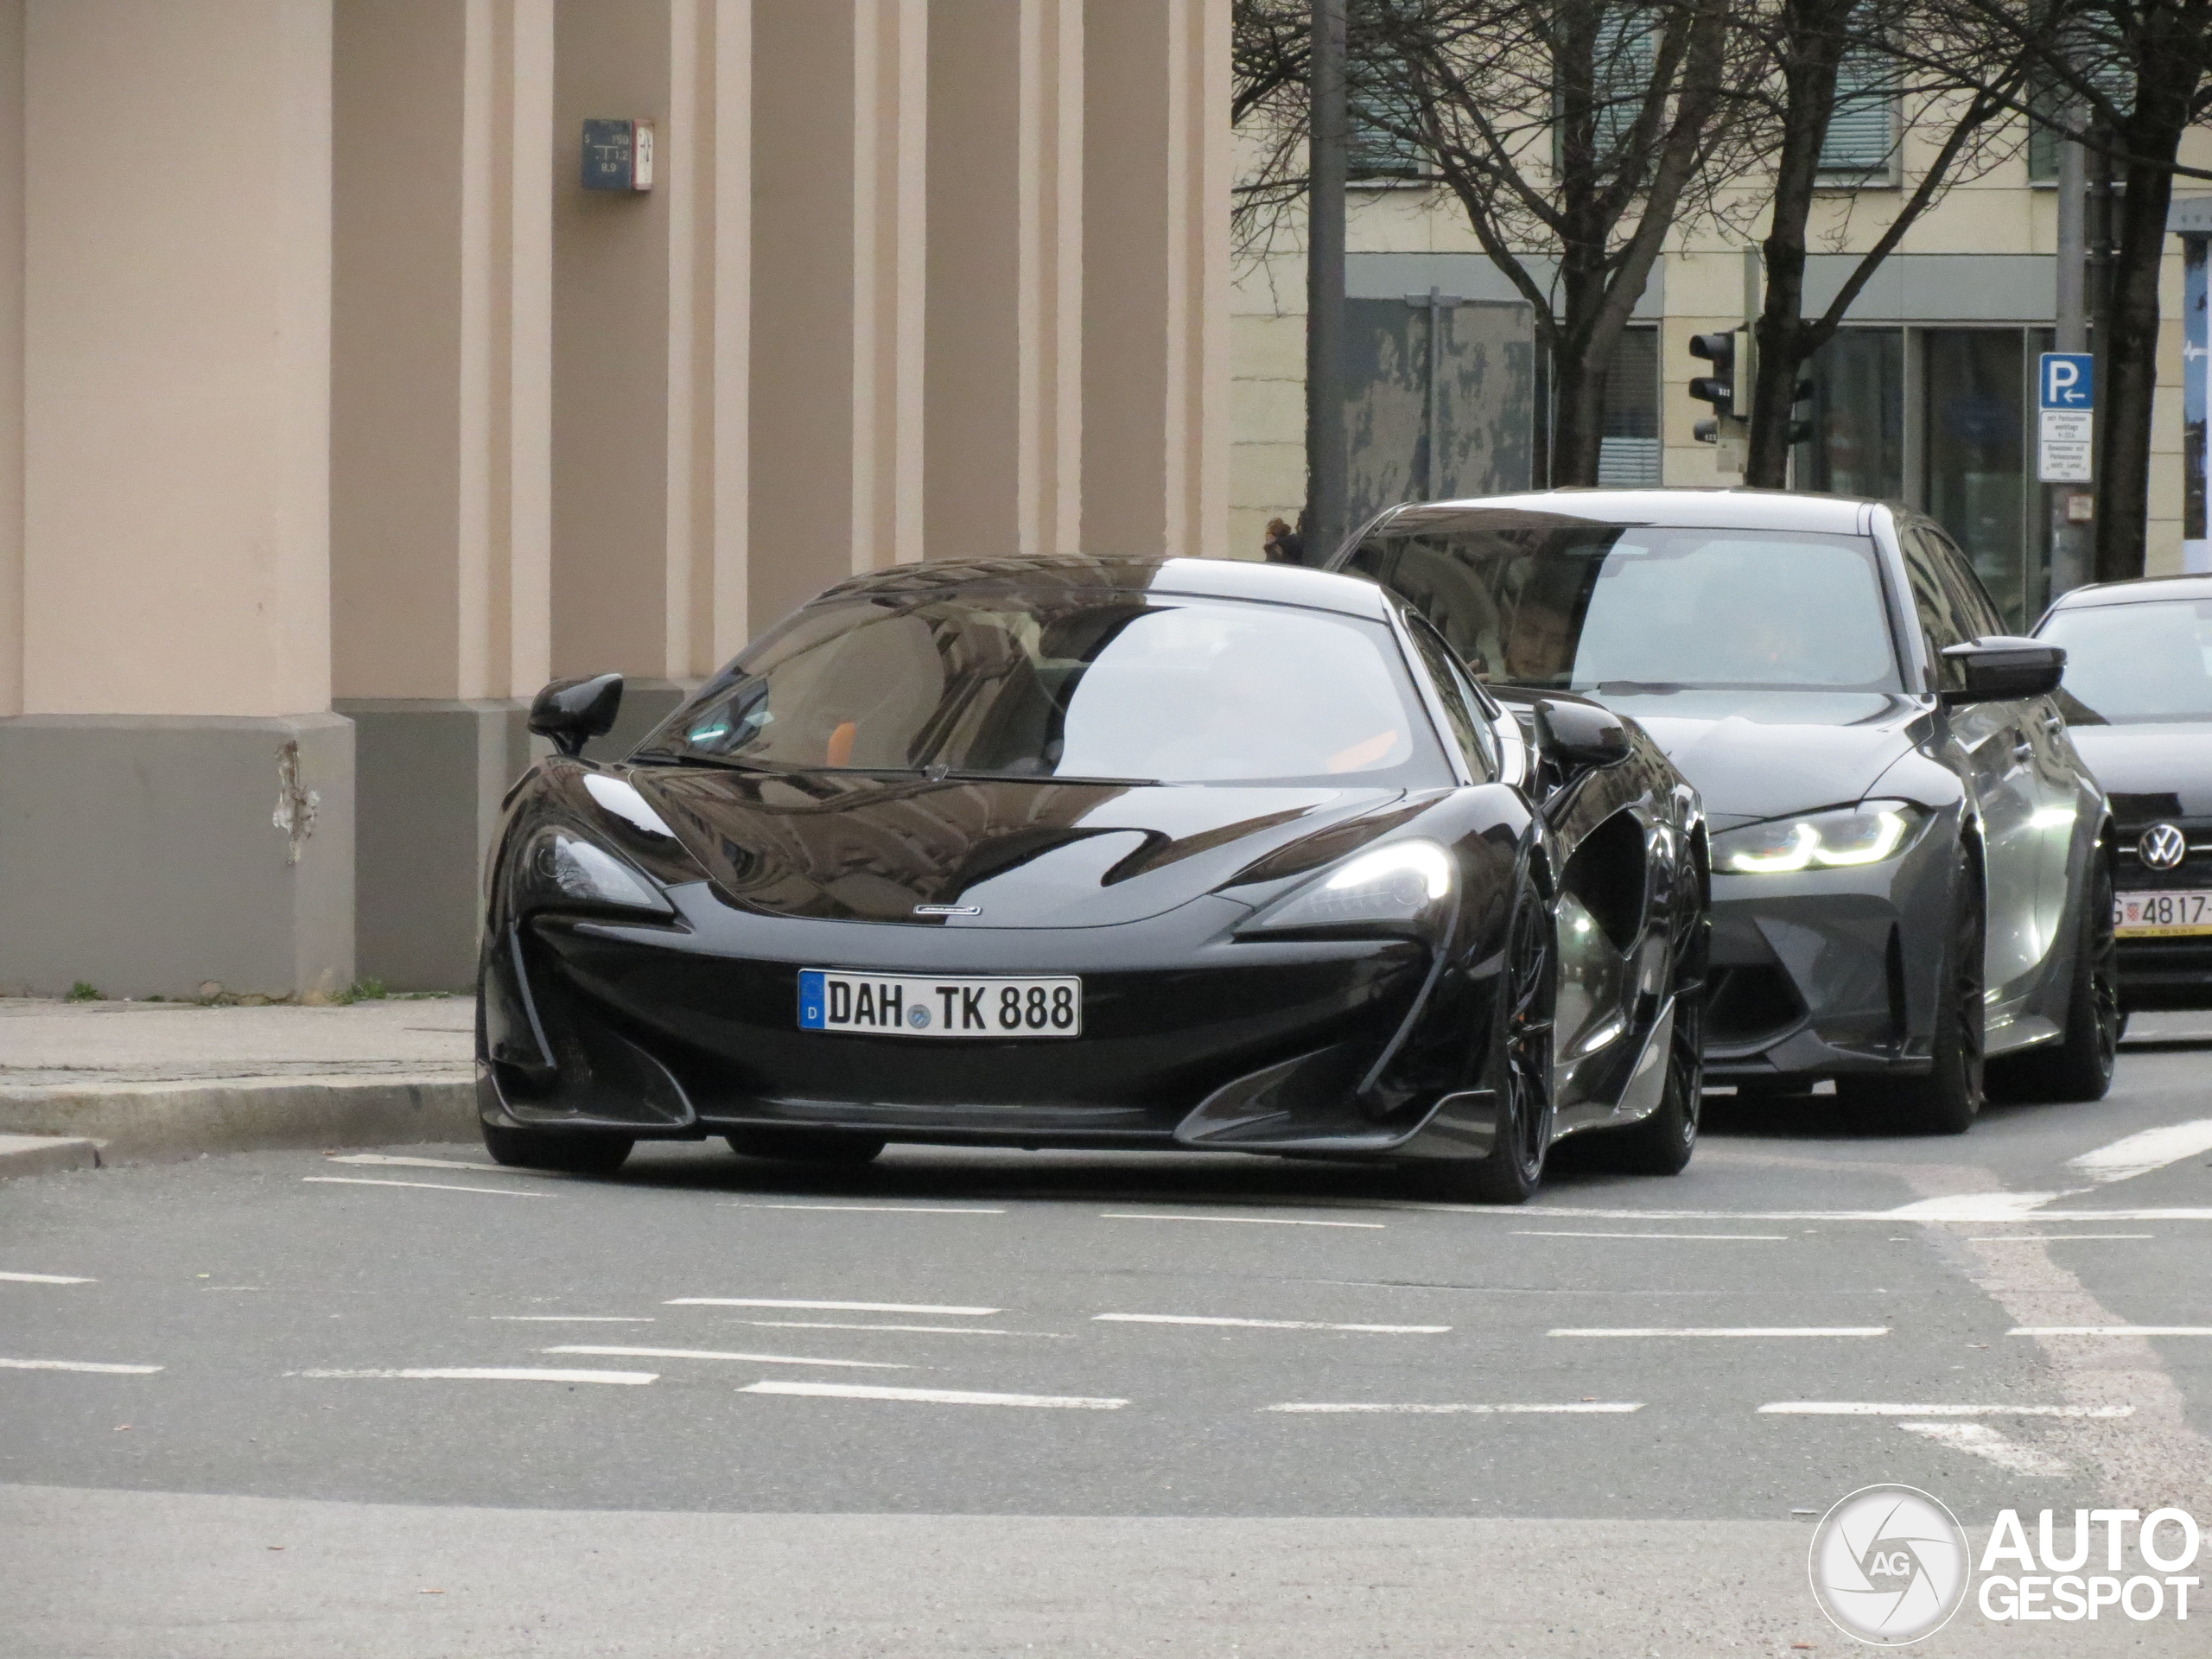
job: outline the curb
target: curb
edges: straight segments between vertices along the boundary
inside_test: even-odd
[[[61,1137],[98,1147],[96,1156],[63,1167],[180,1160],[206,1154],[267,1148],[361,1147],[477,1139],[476,1090],[474,1078],[443,1074],[231,1079],[215,1083],[149,1083],[0,1090],[0,1137]]]
[[[0,1179],[99,1167],[102,1162],[98,1145],[90,1139],[0,1134]]]

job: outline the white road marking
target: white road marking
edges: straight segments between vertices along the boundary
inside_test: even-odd
[[[2007,1335],[2037,1338],[2044,1337],[2105,1337],[2108,1338],[2212,1336],[2212,1326],[2196,1325],[2102,1325],[2044,1326],[2020,1326],[2009,1329]]]
[[[572,1345],[552,1346],[542,1351],[544,1354],[620,1357],[683,1358],[776,1364],[858,1369],[913,1369],[909,1365],[892,1363],[835,1359],[727,1351],[638,1346]]]
[[[1788,1242],[1789,1235],[1642,1233],[1605,1231],[1529,1230],[1517,1230],[1514,1236],[1637,1240],[1662,1240],[1771,1242]]]
[[[738,1319],[734,1325],[752,1325],[764,1332],[912,1332],[912,1336],[1050,1336],[1057,1343],[1073,1343],[1074,1338],[1065,1332],[1003,1332],[992,1325],[836,1325],[824,1319]]]
[[[1259,1408],[1265,1412],[1291,1414],[1621,1414],[1642,1410],[1642,1402],[1589,1402],[1550,1404],[1433,1403],[1283,1403]]]
[[[389,1187],[402,1187],[423,1190],[436,1190],[533,1198],[550,1198],[555,1194],[509,1189],[492,1189],[446,1184],[378,1179],[367,1178],[316,1177],[310,1176],[302,1178],[305,1183],[365,1185]]]
[[[959,1215],[1002,1215],[1007,1212],[1002,1208],[930,1205],[790,1203],[777,1203],[757,1201],[736,1201],[724,1206],[784,1211],[813,1211]]]
[[[45,1370],[124,1375],[148,1375],[162,1371],[163,1366],[96,1363],[43,1359],[0,1358],[0,1369],[34,1370]]]
[[[2212,1118],[2150,1128],[2069,1160],[2068,1166],[2099,1185],[2127,1179],[2212,1150]]]
[[[1559,1330],[1543,1332],[1548,1336],[1890,1336],[1888,1325],[1626,1325],[1613,1330],[1586,1325],[1561,1325]]]
[[[2021,1217],[2068,1194],[2060,1191],[2021,1192],[1992,1191],[1934,1197],[1905,1205],[1887,1212],[1888,1219],[1999,1222]]]
[[[0,1272],[0,1281],[62,1285],[97,1283],[95,1279],[64,1275],[16,1272]]]
[[[1299,1219],[1124,1212],[1102,1212],[1101,1218],[1145,1221],[1220,1223],[1240,1224],[1287,1225],[1375,1230],[1384,1230],[1386,1224]]]
[[[1004,1311],[996,1307],[940,1305],[916,1305],[836,1300],[699,1297],[671,1299],[663,1305],[732,1306],[823,1311],[881,1313],[943,1316],[988,1317]]]
[[[2017,1442],[1983,1424],[1969,1422],[1904,1422],[1898,1423],[1899,1429],[1986,1459],[2016,1474],[2026,1476],[2063,1476],[2073,1472],[2067,1462],[2037,1447]]]
[[[2077,1242],[2103,1240],[2152,1240],[2157,1236],[2148,1233],[2044,1235],[2039,1234],[2023,1234],[1999,1236],[1972,1236],[1966,1242],[1980,1243],[2003,1243],[2036,1242]]]
[[[538,1368],[454,1368],[356,1369],[314,1369],[284,1374],[301,1377],[344,1379],[466,1380],[641,1385],[657,1382],[658,1374],[649,1372]]]
[[[326,1162],[340,1165],[430,1168],[464,1171],[481,1174],[512,1174],[523,1176],[561,1173],[507,1166],[485,1160],[465,1160],[416,1156],[364,1153],[349,1154],[326,1154]]]
[[[602,1323],[655,1323],[651,1316],[486,1316],[493,1320],[503,1322]]]
[[[1092,1316],[1094,1322],[1113,1322],[1289,1330],[1311,1330],[1363,1333],[1416,1334],[1445,1333],[1452,1328],[1448,1325],[1424,1325],[1351,1324],[1218,1317],[1110,1313]]]
[[[1129,1403],[1126,1399],[1048,1395],[772,1381],[761,1381],[736,1390],[741,1393],[966,1405],[1105,1410],[1120,1408]]]
[[[1369,1207],[1515,1220],[1559,1219],[1622,1221],[1648,1224],[1666,1222],[1757,1223],[1793,1222],[1813,1223],[1979,1222],[2083,1222],[2212,1221],[2212,1207],[2124,1208],[2073,1210],[2031,1208],[2016,1214],[2012,1199],[2026,1200],[2030,1205],[2067,1195],[2065,1193],[1995,1195],[2004,1201],[1994,1214],[1987,1195],[1923,1200],[1896,1209],[1868,1210],[1714,1211],[1613,1209],[1530,1205],[1503,1211],[1497,1206],[1407,1200],[1373,1205]]]
[[[1763,1414],[1948,1418],[2002,1416],[2115,1419],[2133,1414],[2133,1406],[1998,1405],[1994,1404],[1910,1404],[1882,1402],[1798,1401],[1770,1402],[1757,1408]]]

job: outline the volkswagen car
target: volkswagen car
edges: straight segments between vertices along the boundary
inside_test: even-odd
[[[2190,575],[2093,585],[2063,594],[2037,626],[2037,636],[2066,650],[2069,662],[2060,700],[2073,741],[2108,793],[2117,857],[2115,926],[2123,1008],[2194,1008],[2212,1006],[2212,576]]]
[[[578,758],[615,717],[620,677],[556,683],[539,696],[531,724],[561,747],[517,785],[490,871],[478,1046],[484,1139],[505,1163],[611,1171],[640,1139],[724,1136],[740,1154],[840,1163],[870,1160],[888,1142],[1224,1151],[1383,1160],[1421,1166],[1446,1191],[1491,1202],[1526,1198],[1559,1135],[1598,1133],[1622,1167],[1672,1173],[1691,1156],[1699,1106],[1707,845],[1696,794],[1635,725],[1573,695],[1504,700],[1474,683],[1429,625],[1372,583],[1309,570],[1220,561],[1058,556],[907,566],[841,582],[763,636],[618,763]]]
[[[1829,1079],[1853,1108],[1881,1126],[1955,1133],[1970,1127],[1989,1089],[2016,1097],[2096,1099],[2109,1087],[2118,1029],[2108,835],[2101,790],[2075,748],[2056,700],[2065,653],[2044,641],[2009,637],[1967,557],[1934,521],[1895,504],[1775,491],[1572,489],[1388,510],[1338,553],[1334,567],[1375,581],[1427,615],[1493,695],[1573,692],[1635,718],[1702,794],[1713,836],[1714,936],[1706,1051],[1709,1076],[1747,1093],[1798,1093]]]

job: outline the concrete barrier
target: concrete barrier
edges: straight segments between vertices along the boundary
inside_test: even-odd
[[[178,1160],[200,1154],[271,1147],[361,1147],[477,1139],[474,1079],[448,1072],[410,1076],[326,1076],[26,1088],[0,1091],[0,1134],[76,1138],[98,1142],[104,1164]]]

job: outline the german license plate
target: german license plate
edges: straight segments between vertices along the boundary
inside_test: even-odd
[[[868,975],[806,969],[798,974],[798,1028],[835,1033],[895,1034],[930,1038],[1073,1038],[1081,1033],[1082,982],[1079,977],[944,977]]]
[[[2137,938],[2212,935],[2212,891],[2200,890],[2125,891],[2115,894],[2114,932],[2120,938]]]

